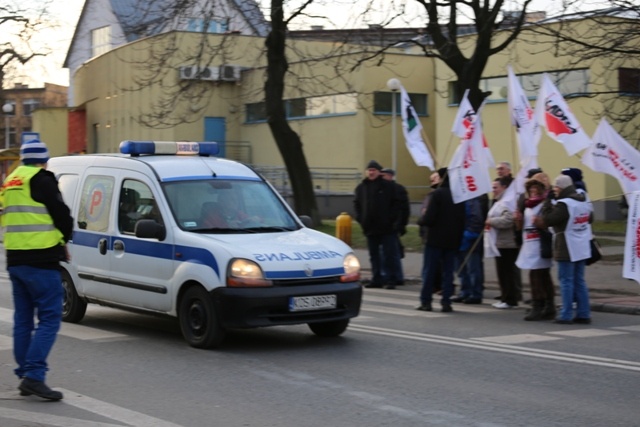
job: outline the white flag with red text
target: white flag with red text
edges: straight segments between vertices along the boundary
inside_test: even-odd
[[[462,141],[455,152],[448,168],[448,175],[453,199],[454,203],[459,203],[487,193],[491,191],[491,180],[489,174],[487,162],[483,153],[482,142],[482,125],[478,122],[470,128],[471,130]]]
[[[467,88],[464,93],[459,105],[459,108],[453,124],[452,131],[455,135],[462,139],[469,139],[473,131],[474,124],[478,121],[479,123],[479,115],[472,106],[468,98],[469,91]],[[495,166],[495,162],[484,135],[482,134],[481,142],[482,144],[482,152],[485,157],[487,164],[491,167]]]
[[[591,145],[587,150],[583,152],[581,160],[586,166],[597,172],[602,172],[611,175],[617,179],[624,193],[630,193],[636,191],[640,191],[640,153],[618,134],[610,124],[603,118],[600,122],[593,136]]]
[[[552,82],[545,72],[542,79],[540,91],[536,103],[535,114],[540,125],[545,127],[547,134],[556,141],[562,144],[569,155],[573,155],[582,150],[588,147],[591,143],[590,139],[582,128],[570,109],[560,92]]]
[[[634,280],[640,284],[640,191],[636,191],[626,195],[629,207],[626,232],[623,267],[623,277]]]
[[[401,84],[401,108],[402,126],[407,148],[417,166],[426,166],[431,170],[435,170],[434,161],[423,139],[421,132],[423,128],[419,120],[417,113],[412,105],[408,94]]]
[[[537,149],[541,136],[541,131],[538,120],[521,85],[513,71],[510,65],[508,68],[508,103],[512,124],[516,129],[519,151],[521,162],[531,157],[539,155]]]

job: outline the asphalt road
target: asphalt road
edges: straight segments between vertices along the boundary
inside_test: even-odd
[[[50,359],[49,384],[65,393],[64,401],[52,403],[18,395],[11,348],[11,295],[6,275],[0,275],[0,427],[63,426],[151,426],[155,427],[264,426],[483,426],[627,426],[639,424],[637,407],[640,379],[640,316],[598,313],[597,322],[589,326],[522,321],[524,309],[496,310],[488,306],[456,306],[455,314],[415,312],[416,296],[411,290],[366,290],[363,311],[342,338],[321,340],[303,326],[232,332],[220,351],[195,350],[184,344],[175,321],[91,306],[82,324],[64,324]]]

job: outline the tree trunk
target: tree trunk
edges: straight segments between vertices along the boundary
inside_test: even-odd
[[[303,150],[302,142],[298,134],[292,130],[288,123],[284,106],[283,96],[285,75],[288,69],[288,63],[285,53],[285,46],[287,26],[284,17],[282,0],[271,0],[271,31],[267,37],[265,44],[267,49],[267,78],[264,86],[265,90],[265,105],[268,123],[286,167],[293,191],[294,209],[297,214],[310,216],[314,225],[320,225],[320,216],[318,210],[310,172]]]

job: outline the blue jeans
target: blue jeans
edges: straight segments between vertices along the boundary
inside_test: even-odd
[[[459,251],[456,249],[451,249],[439,248],[425,245],[423,257],[423,283],[421,291],[420,298],[422,304],[430,304],[432,300],[433,286],[436,281],[440,266],[442,277],[442,292],[441,305],[451,305],[450,299],[453,292],[453,279],[456,260]]]
[[[371,266],[372,272],[372,278],[371,283],[376,284],[382,284],[384,279],[391,284],[397,284],[399,279],[396,269],[396,258],[399,258],[398,238],[396,233],[379,235],[367,235],[367,240]],[[386,275],[383,279],[383,266]],[[380,256],[382,252],[385,256]]]
[[[574,296],[577,303],[576,317],[585,319],[590,318],[590,306],[587,286],[584,278],[586,262],[586,260],[574,262],[566,261],[557,261],[558,275],[562,300],[562,307],[558,320],[573,320],[573,306]]]
[[[46,372],[48,369],[46,360],[54,343],[61,324],[62,317],[63,289],[59,270],[42,269],[29,266],[13,266],[8,268],[12,289],[14,304],[14,356],[18,366],[14,372],[19,377],[26,377],[38,381],[44,381]],[[34,318],[37,314],[38,326],[34,326]]]
[[[475,250],[467,257],[468,251],[462,251],[458,253],[458,259],[457,268],[460,269],[460,265],[467,259],[458,276],[460,280],[461,284],[459,296],[463,298],[479,299],[483,299],[484,281],[483,254],[482,251]]]

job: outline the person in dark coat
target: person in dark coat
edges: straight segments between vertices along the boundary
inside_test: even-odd
[[[405,187],[394,180],[395,176],[395,170],[388,168],[383,168],[381,172],[384,179],[393,182],[396,187],[396,194],[400,202],[399,209],[398,223],[396,224],[398,244],[398,251],[395,263],[396,269],[397,285],[404,285],[404,276],[401,258],[404,258],[404,248],[400,239],[405,234],[410,214],[410,203],[408,193]],[[388,275],[383,264],[383,275],[386,279]]]
[[[389,289],[393,289],[399,283],[395,268],[395,260],[398,255],[398,228],[400,213],[400,202],[394,182],[383,179],[381,173],[382,167],[377,161],[371,160],[367,166],[365,179],[356,187],[354,200],[355,218],[360,225],[367,240],[372,272],[371,282],[364,287],[373,288],[379,288],[384,286]],[[390,273],[383,284],[382,267],[384,262],[384,269]],[[381,258],[381,251],[385,256]]]
[[[416,309],[424,311],[432,311],[432,289],[435,282],[439,265],[442,269],[442,294],[441,298],[442,312],[452,312],[451,299],[453,291],[453,279],[455,264],[464,231],[465,219],[465,207],[463,203],[454,204],[449,183],[447,168],[442,168],[437,171],[441,178],[439,186],[432,194],[422,222],[427,228],[427,238],[424,251],[423,264],[424,276],[420,299],[421,305]]]

